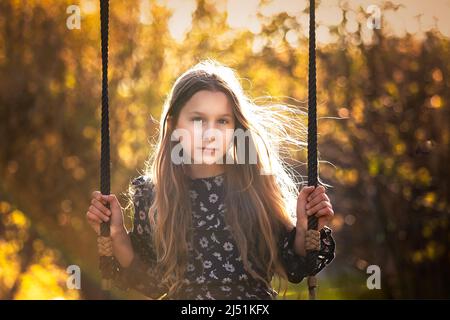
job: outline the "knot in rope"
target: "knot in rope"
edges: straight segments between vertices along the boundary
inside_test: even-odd
[[[306,250],[311,251],[319,251],[320,249],[320,231],[311,229],[306,231],[305,240],[305,246]]]
[[[111,237],[99,236],[97,241],[98,243],[98,251],[100,256],[113,256],[113,252],[112,241]]]

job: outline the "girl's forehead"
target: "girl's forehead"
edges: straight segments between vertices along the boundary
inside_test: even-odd
[[[232,107],[230,103],[227,96],[222,92],[215,92],[203,90],[194,94],[189,100],[186,104],[183,111],[190,113],[196,113],[208,115],[224,115],[228,113],[231,115],[232,113]]]

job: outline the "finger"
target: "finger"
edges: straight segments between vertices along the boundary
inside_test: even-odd
[[[88,222],[96,224],[94,223],[102,223],[102,220],[96,215],[89,211],[88,210],[87,215]]]
[[[105,222],[109,220],[109,217],[95,207],[91,205],[89,208],[89,211],[98,217],[103,221],[105,221]]]
[[[102,202],[105,206],[107,202],[106,200],[105,200],[103,195],[102,195],[100,191],[94,191],[92,194],[92,198],[97,200],[98,201]]]
[[[322,201],[329,201],[328,196],[324,193],[322,193],[314,198],[306,204],[306,208],[308,209],[313,207],[317,204]]]
[[[97,196],[97,195],[101,194],[100,191],[96,190],[92,192],[91,196],[92,198],[96,198]]]
[[[299,194],[299,200],[307,202],[306,201],[306,200],[311,193],[313,192],[315,187],[313,186],[304,186],[301,190]]]
[[[319,211],[321,209],[327,206],[327,202],[323,201],[321,201],[321,202],[306,211],[307,215],[313,215]]]
[[[316,213],[316,217],[324,217],[329,216],[330,218],[334,215],[334,211],[329,207],[325,207],[327,208],[324,208],[320,210]]]
[[[111,213],[109,209],[104,205],[97,200],[95,199],[92,200],[92,205],[102,212],[104,214],[107,216],[109,216]]]
[[[309,195],[308,200],[309,201],[310,201],[318,195],[325,192],[325,188],[323,186],[319,186],[316,188],[315,189],[311,195]]]
[[[105,197],[105,198],[110,204],[111,209],[120,209],[120,204],[115,194],[111,194],[103,197]]]
[[[93,228],[97,235],[101,234],[100,233],[100,228],[101,220],[96,216],[89,212],[87,214],[87,220],[90,226]]]
[[[323,186],[319,186],[315,188],[313,193],[310,196],[309,194],[308,201],[309,201],[313,200],[315,197],[325,192],[325,188]]]
[[[306,196],[310,195],[314,190],[316,188],[313,186],[305,186],[301,189],[301,193]]]
[[[91,202],[91,203],[95,203],[96,202],[100,203],[104,206],[106,206],[108,203],[105,197],[105,196],[100,194],[98,197],[92,199]]]

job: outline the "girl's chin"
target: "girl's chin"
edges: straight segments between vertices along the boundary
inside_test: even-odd
[[[218,163],[218,159],[215,157],[210,157],[204,156],[204,157],[200,159],[197,159],[193,162],[196,164],[214,164]]]

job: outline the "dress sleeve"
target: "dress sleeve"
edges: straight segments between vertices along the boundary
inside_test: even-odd
[[[156,255],[152,244],[151,229],[147,212],[153,200],[153,185],[143,176],[139,176],[132,181],[133,191],[133,205],[134,209],[133,226],[132,231],[128,232],[134,252],[134,258],[130,265],[126,268],[122,267],[115,258],[115,273],[114,281],[117,287],[123,290],[135,289],[145,295],[154,299],[161,297],[166,292],[166,288],[159,282],[161,278],[155,273]]]
[[[281,235],[279,245],[281,260],[287,274],[289,281],[293,283],[300,283],[304,277],[311,275],[315,275],[319,272],[334,259],[335,253],[335,242],[332,236],[332,230],[328,227],[324,226],[320,231],[320,248],[315,270],[308,275],[306,260],[306,256],[301,256],[295,253],[294,249],[294,245],[296,233],[296,227],[289,231],[287,231]]]

